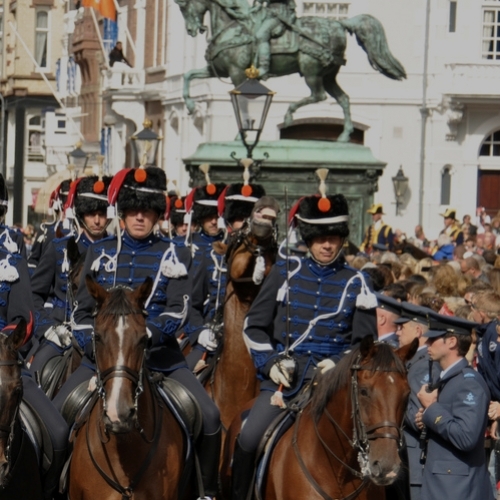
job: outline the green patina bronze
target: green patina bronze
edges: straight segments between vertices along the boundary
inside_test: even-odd
[[[328,168],[330,171],[327,182],[329,194],[343,193],[349,202],[351,241],[358,244],[362,241],[365,227],[371,223],[371,216],[365,212],[373,202],[373,194],[378,190],[378,180],[386,164],[376,159],[368,147],[350,143],[341,143],[330,141],[302,140],[283,140],[276,141],[260,141],[255,150],[255,156],[259,158],[269,155],[261,167],[252,167],[253,180],[263,185],[269,195],[276,197],[284,208],[284,188],[287,187],[290,206],[302,196],[316,193],[318,188],[318,179],[315,172],[318,168]],[[189,173],[192,186],[203,185],[205,181],[204,176],[199,169],[199,165],[206,163],[211,164],[210,175],[212,182],[239,183],[242,178],[242,167],[231,158],[232,153],[241,158],[245,156],[245,149],[239,141],[201,143],[194,154],[183,160]],[[285,220],[286,214],[282,210],[280,228],[286,227]]]
[[[317,17],[296,17],[294,0],[255,0],[252,7],[244,0],[175,0],[184,16],[187,32],[192,36],[205,32],[207,27],[202,24],[206,11],[210,14],[211,34],[206,54],[207,67],[188,71],[184,76],[183,96],[190,114],[195,111],[195,102],[190,96],[190,81],[199,78],[228,77],[236,87],[246,79],[245,70],[253,66],[259,67],[259,79],[299,73],[304,79],[311,92],[309,96],[290,105],[284,119],[285,127],[293,123],[293,114],[299,107],[325,100],[328,94],[337,100],[344,113],[344,130],[338,138],[338,142],[347,142],[353,130],[348,96],[337,83],[336,76],[341,66],[345,64],[346,31],[356,36],[359,45],[364,49],[373,68],[390,78],[400,80],[406,77],[404,68],[390,52],[383,27],[377,19],[369,15],[360,15],[341,21]]]

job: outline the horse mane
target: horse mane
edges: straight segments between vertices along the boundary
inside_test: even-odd
[[[318,372],[317,381],[311,401],[311,412],[315,421],[319,420],[331,398],[339,391],[344,388],[350,383],[351,373],[351,368],[357,360],[360,353],[360,347],[357,345],[341,359],[335,367],[324,374]],[[384,343],[376,343],[373,348],[370,361],[365,367],[372,370],[379,369],[380,371],[389,370],[394,370],[398,373],[405,374],[406,370],[404,364],[396,354],[392,347]]]
[[[127,287],[117,286],[108,291],[108,296],[99,312],[99,314],[106,318],[111,316],[113,317],[131,314],[142,314],[142,311],[134,304],[132,302],[127,294],[131,289]]]

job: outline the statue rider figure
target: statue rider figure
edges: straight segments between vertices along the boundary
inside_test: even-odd
[[[256,30],[255,35],[257,42],[256,64],[259,71],[259,78],[267,79],[270,68],[271,56],[270,39],[273,37],[277,38],[284,34],[287,27],[295,22],[296,18],[296,5],[294,0],[255,0],[254,5],[250,11],[256,12],[265,7],[264,18]]]

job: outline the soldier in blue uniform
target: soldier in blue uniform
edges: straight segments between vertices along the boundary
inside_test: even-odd
[[[223,241],[225,236],[225,232],[218,222],[218,198],[226,187],[224,183],[212,184],[206,170],[205,176],[207,185],[194,188],[187,198],[186,203],[186,209],[190,215],[193,223],[199,225],[200,230],[192,234],[190,241],[193,262],[190,272],[193,284],[191,308],[188,321],[184,328],[184,333],[188,336],[190,344],[195,347],[188,357],[188,366],[193,370],[205,351],[212,351],[216,348],[210,328],[210,322],[218,323],[222,321],[215,317],[218,308],[222,305],[225,291],[225,279],[224,256],[216,252],[213,247],[213,243]]]
[[[167,209],[167,219],[169,226],[170,237],[180,241],[184,241],[188,228],[187,214],[185,206],[185,196],[181,196],[177,194],[169,197]]]
[[[445,316],[434,313],[429,315],[429,329],[426,333],[429,357],[439,364],[442,370],[436,383],[437,389],[427,393],[427,385],[423,385],[417,396],[422,405],[416,416],[417,426],[421,429],[426,426],[428,438],[427,456],[424,468],[421,497],[426,500],[441,500],[445,498],[453,498],[457,500],[467,500],[472,499],[493,500],[493,493],[486,466],[484,444],[490,398],[490,393],[482,376],[470,367],[465,357],[471,344],[471,333],[476,324],[460,318]]]
[[[460,245],[464,243],[464,236],[457,219],[456,218],[456,210],[452,208],[448,208],[443,214],[440,214],[443,218],[445,228],[439,233],[448,235],[455,246]]]
[[[218,462],[220,451],[220,416],[218,410],[202,386],[187,367],[175,337],[176,332],[186,320],[191,292],[191,280],[188,273],[191,262],[189,250],[155,234],[153,229],[166,209],[166,177],[164,171],[156,167],[149,167],[145,169],[126,169],[117,173],[109,189],[109,202],[116,205],[125,230],[117,236],[112,236],[91,245],[88,249],[76,300],[78,304],[74,312],[73,334],[85,353],[82,364],[68,380],[54,400],[55,406],[61,409],[68,395],[81,383],[89,380],[94,373],[92,342],[95,303],[84,283],[84,277],[89,273],[102,286],[108,289],[118,285],[136,288],[148,277],[154,278],[154,287],[145,307],[147,312],[147,326],[151,333],[151,346],[148,351],[147,365],[150,370],[158,371],[178,381],[190,391],[198,401],[203,413],[203,438],[197,443],[204,488],[207,495],[214,496],[217,489]]]
[[[41,370],[50,359],[63,353],[71,344],[70,318],[73,307],[68,291],[68,273],[70,265],[67,253],[67,244],[72,235],[66,235],[65,237],[52,239],[47,246],[31,280],[31,284],[35,306],[35,338],[33,351],[35,356],[29,368],[34,375]],[[89,176],[80,178],[73,182],[67,200],[66,209],[74,216],[76,240],[80,254],[84,254],[91,243],[107,236],[106,230],[108,223],[106,214],[107,208],[107,191],[112,177]]]
[[[0,173],[0,245],[2,246],[11,253],[19,253],[22,257],[27,258],[23,233],[18,229],[12,228],[4,224],[4,220],[8,210],[8,192],[3,175]]]
[[[422,385],[437,381],[440,370],[437,363],[433,363],[429,357],[426,344],[427,338],[423,336],[429,330],[429,321],[428,316],[432,311],[422,306],[418,306],[404,301],[401,305],[401,317],[394,321],[398,325],[396,333],[399,340],[399,348],[411,343],[414,339],[418,339],[419,347],[413,358],[406,363],[408,380],[411,391],[404,421],[404,433],[408,458],[410,492],[411,500],[420,500],[422,483],[423,467],[421,460],[421,450],[420,446],[421,430],[416,427],[415,417],[421,405],[417,397]]]
[[[64,218],[64,212],[63,208],[66,203],[70,188],[71,180],[68,179],[61,182],[51,195],[49,202],[49,210],[54,216],[54,221],[42,223],[40,227],[42,233],[38,235],[33,245],[30,253],[28,257],[28,264],[30,275],[32,275],[40,260],[45,249],[51,241],[55,238],[58,227],[64,235],[69,231],[69,221]]]
[[[285,401],[298,394],[306,382],[311,380],[317,368],[325,371],[333,367],[339,358],[351,345],[352,330],[366,326],[358,323],[358,307],[375,307],[377,303],[374,295],[367,287],[363,275],[347,265],[341,252],[344,242],[349,234],[347,201],[341,193],[327,197],[323,183],[320,187],[321,196],[303,197],[292,209],[289,219],[297,221],[300,233],[308,248],[308,254],[302,258],[296,256],[290,257],[290,273],[288,277],[286,261],[277,261],[266,279],[245,320],[244,337],[261,381],[261,392],[252,408],[237,440],[232,469],[232,500],[245,499],[250,486],[257,447],[269,424],[282,411],[278,388],[283,387],[283,397]]]
[[[22,318],[27,322],[27,335],[25,339],[25,343],[29,341],[33,328],[33,312],[34,308],[29,283],[29,275],[26,261],[19,253],[11,253],[4,247],[0,245],[0,334],[9,336]],[[67,442],[69,431],[65,421],[47,397],[32,378],[28,370],[22,368],[23,398],[44,423],[50,435],[53,448],[53,459],[48,471],[43,479],[45,499],[51,499],[58,484],[59,478],[66,456]]]

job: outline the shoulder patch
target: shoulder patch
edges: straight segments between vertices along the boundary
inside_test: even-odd
[[[470,391],[463,402],[464,404],[471,405],[476,405],[476,403],[474,395]]]

